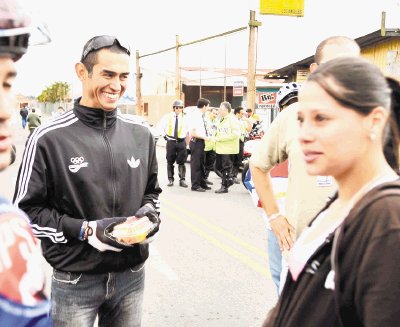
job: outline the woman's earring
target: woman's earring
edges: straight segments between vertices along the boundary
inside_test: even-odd
[[[373,131],[371,131],[369,135],[369,137],[372,142],[375,141],[376,137],[376,133]]]

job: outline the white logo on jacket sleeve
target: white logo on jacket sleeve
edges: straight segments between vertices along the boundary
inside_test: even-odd
[[[137,168],[140,164],[140,159],[135,159],[132,155],[131,159],[128,159],[127,161],[128,165],[132,168]]]
[[[69,170],[73,173],[74,173],[78,172],[81,168],[89,166],[87,162],[84,162],[84,158],[82,157],[74,157],[70,159],[70,160],[72,164],[68,166]]]

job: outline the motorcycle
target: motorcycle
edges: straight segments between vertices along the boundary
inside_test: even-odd
[[[254,150],[257,146],[264,134],[264,130],[263,130],[261,122],[258,122],[254,124],[252,129],[249,133],[245,140],[244,147],[242,165],[242,173],[241,178],[243,185],[246,177],[247,172],[249,168],[249,164],[250,158]]]

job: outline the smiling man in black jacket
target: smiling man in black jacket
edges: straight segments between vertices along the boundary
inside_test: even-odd
[[[161,192],[157,177],[158,172],[155,143],[149,129],[117,114],[117,104],[126,89],[129,72],[130,48],[113,36],[96,36],[85,44],[80,62],[75,65],[76,74],[82,83],[82,97],[76,100],[73,110],[66,113],[36,129],[27,142],[20,169],[13,202],[28,214],[36,237],[41,238],[44,256],[54,269],[52,283],[52,317],[56,326],[92,326],[98,313],[101,326],[140,326],[144,283],[144,264],[149,254],[147,240],[138,244],[124,245],[109,235],[110,227],[125,222],[128,216],[148,217],[154,225],[150,237],[158,231],[159,219],[159,196]]]

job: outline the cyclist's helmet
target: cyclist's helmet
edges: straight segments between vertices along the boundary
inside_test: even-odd
[[[298,95],[298,92],[301,86],[301,84],[294,82],[289,82],[291,83],[286,83],[281,87],[277,93],[276,106],[276,108],[280,111],[282,110],[284,105],[286,105],[289,101],[293,99],[297,99]]]
[[[14,61],[19,60],[27,51],[28,45],[32,45],[32,34],[40,40],[33,43],[37,44],[44,44],[50,42],[50,37],[47,28],[44,24],[32,24],[32,20],[31,15],[26,12],[18,3],[16,0],[0,0],[0,55],[6,55],[11,56]]]

